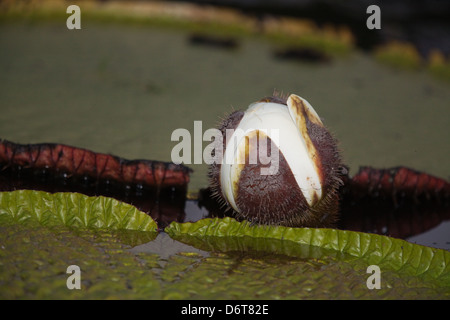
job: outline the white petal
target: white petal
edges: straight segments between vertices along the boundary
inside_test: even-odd
[[[256,130],[260,130],[265,131],[266,135],[272,139],[284,156],[306,200],[310,206],[314,204],[314,201],[321,198],[322,194],[320,179],[314,163],[310,156],[305,140],[301,133],[303,128],[298,128],[296,123],[290,113],[289,109],[285,105],[269,102],[257,102],[249,106],[249,107],[237,128],[247,133]],[[232,207],[239,212],[235,202],[235,193],[236,189],[233,184],[237,182],[241,170],[239,164],[235,162],[240,158],[238,146],[246,141],[237,129],[231,139],[227,140],[227,145],[221,168],[221,184],[223,192]],[[277,130],[278,135],[276,135],[274,130]],[[229,163],[232,158],[233,163]]]

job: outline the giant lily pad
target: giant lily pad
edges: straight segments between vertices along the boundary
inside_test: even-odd
[[[226,218],[224,219],[206,219],[193,223],[172,223],[165,231],[173,238],[209,251],[238,255],[249,264],[255,264],[255,256],[259,257],[256,267],[250,272],[244,272],[245,276],[240,279],[242,286],[241,297],[250,298],[258,298],[264,287],[272,285],[273,297],[308,298],[450,298],[450,253],[444,250],[417,245],[398,239],[372,234],[331,229],[294,228],[259,226]],[[366,281],[369,277],[366,268],[371,265],[377,265],[381,271],[381,290],[369,290]],[[275,256],[291,257],[289,270],[285,270],[287,265],[281,258],[277,264]],[[299,290],[303,285],[308,291]],[[269,271],[274,267],[276,272]],[[283,296],[282,292],[290,293]],[[265,282],[258,285],[258,281]]]
[[[53,194],[37,191],[22,190],[11,192],[0,192],[0,282],[1,286],[0,299],[53,299],[90,298],[94,299],[105,298],[161,298],[159,281],[149,272],[153,266],[157,266],[157,256],[151,255],[140,257],[126,251],[133,246],[153,240],[156,236],[156,224],[149,216],[130,205],[105,197],[90,197],[75,193],[59,193]],[[81,268],[81,290],[71,290],[66,286],[66,281],[70,275],[65,272],[70,265],[75,265]]]
[[[100,196],[98,197],[89,197],[85,195],[77,193],[56,193],[52,194],[47,192],[28,190],[20,190],[9,192],[0,192],[0,222],[7,221],[17,223],[23,223],[36,222],[44,226],[58,226],[60,225],[73,228],[102,228],[112,230],[156,231],[157,227],[156,222],[149,216],[132,206],[114,199]]]
[[[0,282],[1,286],[0,299],[98,299],[139,298],[156,299],[161,297],[160,285],[151,272],[152,268],[157,266],[158,257],[154,255],[146,255],[137,259],[136,255],[126,252],[131,247],[127,245],[112,232],[105,229],[71,229],[61,226],[46,227],[38,224],[0,224]],[[67,273],[68,266],[77,265],[80,269],[81,290],[70,290],[67,286],[67,281],[71,273]],[[129,231],[125,234],[136,233],[154,234],[151,232]]]
[[[114,235],[114,229],[131,228],[138,230],[153,230],[153,224],[130,206],[105,198],[91,198],[75,194],[52,194],[32,191],[0,192],[0,282],[4,289],[0,293],[0,298],[7,299],[34,298],[126,298],[171,299],[353,299],[383,298],[450,299],[450,252],[417,245],[384,236],[330,229],[310,229],[258,226],[228,218],[220,219],[206,219],[193,223],[173,223],[164,230],[172,238],[204,250],[202,254],[184,245],[185,252],[163,256],[140,246],[133,249]],[[65,283],[68,278],[66,270],[69,265],[78,265],[81,269],[81,290],[69,290]],[[369,289],[368,265],[380,266],[381,289]],[[149,234],[156,232],[134,231]]]

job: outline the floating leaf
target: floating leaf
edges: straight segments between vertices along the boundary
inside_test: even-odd
[[[20,190],[9,192],[0,192],[0,222],[8,221],[9,222],[20,223],[37,222],[44,226],[59,226],[61,225],[72,228],[101,228],[113,230],[157,231],[157,226],[155,222],[151,217],[132,206],[114,199],[101,196],[97,197],[89,197],[85,195],[77,193],[55,193],[53,194],[41,191],[25,190]]]
[[[205,219],[192,223],[173,223],[164,230],[174,239],[199,247],[204,250],[227,252],[261,252],[291,256],[307,259],[326,259],[330,258],[360,266],[362,261],[366,267],[370,265],[378,265],[384,273],[389,272],[395,273],[398,278],[404,281],[396,284],[397,288],[392,288],[393,297],[400,297],[399,286],[403,286],[403,290],[416,289],[415,285],[411,285],[411,278],[421,282],[417,286],[430,287],[435,288],[434,296],[429,290],[426,297],[440,297],[445,298],[450,296],[450,253],[444,250],[417,245],[403,240],[374,234],[333,229],[303,228],[292,228],[277,226],[265,226],[251,225],[246,222],[239,222],[230,218],[222,219]]]

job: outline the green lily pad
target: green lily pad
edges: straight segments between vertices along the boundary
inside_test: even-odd
[[[254,264],[257,258],[259,267],[247,273],[234,284],[227,283],[229,289],[236,285],[242,286],[239,298],[259,298],[264,287],[276,283],[269,298],[406,298],[417,298],[446,299],[450,298],[450,253],[444,250],[417,245],[403,240],[372,234],[332,229],[297,228],[258,226],[228,218],[222,219],[204,219],[194,223],[173,223],[164,230],[174,239],[205,250],[240,256],[247,263]],[[371,265],[377,265],[381,271],[381,290],[369,290],[366,281],[370,276],[367,269]],[[257,280],[267,279],[264,284],[256,285]],[[289,266],[286,271],[286,257],[290,257]],[[270,265],[277,270],[274,274],[270,269]],[[299,290],[303,286],[309,290]],[[285,296],[281,292],[291,292]]]
[[[0,225],[0,280],[1,286],[0,299],[129,299],[136,298],[157,299],[161,297],[160,285],[152,272],[153,268],[158,266],[158,256],[149,254],[138,259],[135,255],[128,252],[130,246],[124,244],[122,240],[109,230],[103,229],[73,229],[62,226],[47,227],[37,224],[18,224]],[[71,274],[66,271],[70,265],[78,266],[80,270],[81,290],[70,290],[67,285],[67,281]],[[126,234],[135,233],[144,233],[150,236],[153,232],[133,231],[127,230]]]
[[[132,206],[107,197],[90,197],[75,193],[50,193],[38,191],[22,190],[10,192],[0,192],[0,282],[2,286],[0,299],[75,299],[156,298],[161,297],[160,284],[151,272],[152,268],[157,265],[158,257],[154,255],[138,256],[127,251],[132,247],[154,240],[157,234],[157,226],[151,217]],[[70,265],[80,266],[81,272],[81,290],[69,290],[65,282],[70,275],[65,272]]]
[[[91,198],[75,194],[50,194],[32,191],[28,192],[17,191],[0,193],[0,282],[4,289],[0,294],[1,299],[55,298],[62,299],[80,298],[189,299],[438,299],[450,299],[449,252],[412,244],[405,241],[377,235],[329,229],[313,229],[255,226],[229,218],[201,220],[195,223],[173,223],[164,230],[172,238],[204,250],[203,254],[183,252],[163,257],[152,252],[133,249],[116,236],[116,232],[127,231],[119,228],[124,226],[136,229],[133,234],[156,234],[156,232],[136,231],[148,229],[143,217],[132,217],[140,214],[125,204],[106,199]],[[70,264],[81,267],[81,290],[69,290],[66,284],[69,274],[65,271]],[[380,266],[381,289],[369,289],[369,265]],[[58,210],[65,211],[62,217]]]
[[[41,191],[25,190],[20,190],[9,192],[0,192],[0,223],[37,223],[48,227],[61,225],[72,228],[102,228],[110,230],[122,230],[153,231],[157,231],[157,224],[150,216],[140,211],[136,208],[128,204],[106,197],[91,197],[77,193],[55,193],[53,194]]]

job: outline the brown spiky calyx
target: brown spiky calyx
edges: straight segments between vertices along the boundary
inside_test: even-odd
[[[283,97],[270,97],[262,99],[259,103],[275,104],[275,110],[282,105],[287,107],[295,113],[294,119],[305,142],[309,158],[314,164],[315,173],[320,180],[320,192],[305,191],[300,185],[294,172],[298,172],[291,167],[282,150],[279,150],[277,145],[271,144],[271,138],[266,136],[268,153],[279,152],[279,168],[275,174],[267,175],[260,174],[261,168],[268,167],[259,161],[253,165],[247,161],[240,167],[238,177],[232,182],[234,199],[230,199],[230,192],[224,192],[221,174],[221,163],[212,164],[209,169],[210,187],[220,203],[234,211],[236,216],[260,224],[273,224],[291,226],[314,227],[331,227],[338,217],[339,199],[338,190],[342,183],[341,177],[343,168],[337,146],[337,142],[324,126],[311,106],[303,99],[294,95],[290,95],[289,100]],[[237,129],[246,113],[241,111],[235,111],[218,126],[224,138],[228,129]],[[254,148],[259,149],[259,139],[253,139],[246,138],[247,148]],[[250,135],[262,136],[266,133],[256,128]],[[294,144],[288,148],[295,148],[306,147]],[[222,147],[226,150],[227,144],[225,140]],[[309,174],[305,174],[306,180],[310,179]]]

